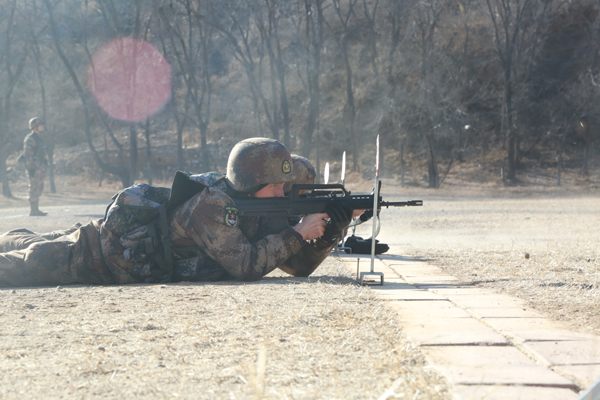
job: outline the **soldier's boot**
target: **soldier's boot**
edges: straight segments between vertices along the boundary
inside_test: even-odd
[[[39,201],[36,201],[30,200],[30,216],[45,216],[48,214],[45,212],[40,211],[38,207]]]

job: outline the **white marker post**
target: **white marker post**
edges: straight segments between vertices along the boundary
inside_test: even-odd
[[[343,186],[345,182],[345,178],[346,160],[346,151],[344,151],[343,154],[342,164],[341,179],[341,183]]]
[[[374,269],[375,251],[376,239],[375,241],[376,223],[378,205],[379,193],[378,195],[379,183],[379,135],[377,135],[376,146],[376,156],[375,175],[374,196],[373,215],[372,220],[373,218],[372,236],[371,261],[370,272],[361,272],[360,277],[360,284],[363,285],[365,275],[375,275],[380,277],[380,285],[384,285],[384,274],[380,272],[375,272]]]
[[[329,162],[326,162],[325,168],[324,171],[324,184],[328,184],[329,178]]]
[[[336,242],[335,249],[334,247],[335,256],[339,256],[339,250],[344,250],[348,253],[352,253],[352,249],[344,245],[344,237],[343,232],[340,237],[340,239],[342,242],[342,246],[338,246],[339,242]],[[343,154],[342,165],[341,178],[341,182],[342,186],[344,185],[345,175],[346,153],[344,150]],[[326,171],[329,171],[328,168],[329,163],[326,166]]]

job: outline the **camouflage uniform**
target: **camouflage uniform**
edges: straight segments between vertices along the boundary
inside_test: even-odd
[[[174,254],[186,260],[190,254],[185,249],[190,246],[198,246],[202,255],[216,261],[233,278],[245,280],[257,280],[278,267],[295,276],[309,276],[329,254],[333,245],[321,239],[307,242],[292,228],[288,227],[279,232],[271,232],[269,226],[270,218],[254,217],[245,218],[236,217],[234,222],[226,220],[228,207],[234,206],[234,202],[227,192],[225,182],[219,182],[191,198],[174,212],[171,219],[172,244]]]
[[[293,154],[291,155],[293,164],[293,168],[295,173],[295,178],[292,182],[288,182],[284,184],[283,190],[286,195],[291,191],[292,184],[296,183],[301,184],[314,184],[316,177],[316,171],[314,167],[311,162],[307,159],[301,156]]]
[[[309,276],[329,254],[335,242],[321,238],[307,242],[291,227],[275,230],[271,226],[282,226],[280,221],[273,222],[272,218],[254,217],[250,218],[238,217],[233,197],[254,192],[257,185],[249,185],[235,178],[248,171],[243,164],[236,166],[238,173],[228,171],[227,177],[216,173],[186,176],[182,181],[175,178],[171,192],[165,188],[152,188],[158,197],[169,194],[167,205],[172,204],[167,219],[173,268],[166,278],[157,265],[157,253],[144,262],[133,262],[128,255],[127,242],[134,232],[111,222],[111,205],[105,220],[94,221],[63,237],[60,232],[41,236],[26,230],[12,231],[0,236],[0,286],[23,286],[69,284],[121,284],[145,282],[160,282],[169,279],[176,281],[208,281],[228,279],[257,280],[278,267],[295,276]],[[258,171],[266,177],[257,179],[259,187],[272,178],[270,168],[287,175],[280,180],[293,179],[289,153],[274,155]],[[249,154],[256,156],[255,148],[248,146]],[[139,228],[148,229],[152,223]]]
[[[290,226],[279,233],[269,233],[269,218],[236,218],[235,223],[226,222],[227,206],[234,206],[234,201],[227,193],[227,186],[224,180],[220,180],[174,209],[169,216],[173,262],[173,281],[208,281],[228,279],[257,280],[278,267],[295,276],[309,276],[329,254],[333,245],[321,239],[306,242]],[[25,286],[79,284],[100,284],[154,282],[152,271],[140,269],[136,263],[128,262],[124,256],[125,249],[116,235],[111,232],[100,219],[78,229],[73,233],[50,240],[27,230],[16,230],[0,235],[0,272],[0,286]]]
[[[0,248],[5,251],[12,247],[12,251],[4,252],[0,254],[0,286],[35,286],[77,284],[100,284],[115,283],[110,272],[103,263],[98,231],[102,220],[98,220],[81,227],[69,235],[50,241],[30,231],[24,230],[10,231],[0,236]]]
[[[278,267],[295,276],[309,276],[330,253],[334,244],[321,239],[306,242],[291,226],[279,232],[272,232],[270,225],[271,219],[259,217],[246,218],[235,215],[235,203],[228,193],[232,193],[223,175],[211,173],[189,177],[194,181],[202,183],[206,188],[197,193],[170,212],[168,218],[173,260],[173,274],[171,279],[175,281],[210,281],[227,279],[258,280]],[[146,263],[136,263],[127,261],[123,256],[125,249],[122,238],[110,231],[104,224],[101,229],[102,248],[106,263],[118,283],[151,282],[155,280],[157,267]]]
[[[46,171],[48,166],[47,153],[45,142],[36,132],[33,131],[24,138],[24,149],[25,163],[29,178],[29,200],[37,202],[43,190]]]

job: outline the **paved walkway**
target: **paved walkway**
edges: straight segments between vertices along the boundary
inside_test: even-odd
[[[485,289],[459,285],[458,279],[444,273],[442,269],[420,261],[385,255],[376,260],[374,271],[385,273],[385,285],[371,286],[372,290],[397,310],[405,334],[418,344],[430,364],[446,376],[451,385],[455,399],[518,400],[523,399],[566,400],[578,398],[578,391],[587,388],[600,378],[600,336],[574,331],[565,325],[548,319],[541,314],[527,307],[524,301],[510,296],[497,294]],[[343,255],[339,257],[356,271],[359,256],[361,271],[370,271],[370,256]]]

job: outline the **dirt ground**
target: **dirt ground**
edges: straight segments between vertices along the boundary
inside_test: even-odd
[[[485,187],[477,188],[447,187],[436,191],[420,191],[425,203],[422,208],[383,210],[380,238],[391,246],[389,254],[421,258],[444,268],[448,273],[461,279],[463,285],[486,287],[527,300],[532,307],[547,314],[551,318],[569,323],[575,329],[588,329],[600,334],[600,316],[597,311],[600,298],[600,194],[597,190],[585,190],[570,188],[522,187],[494,190]],[[419,195],[419,190],[409,189],[402,196],[412,198]]]
[[[355,284],[352,273],[332,256],[309,278],[293,278],[277,271],[257,283],[228,282],[204,284],[129,285],[101,287],[75,286],[44,288],[6,288],[0,290],[0,398],[13,399],[61,398],[131,398],[330,399],[406,398],[413,399],[450,399],[444,379],[426,364],[418,349],[404,337],[396,315],[364,287]],[[0,231],[24,226],[39,233],[100,217],[114,190],[87,186],[81,182],[77,185],[63,184],[56,194],[45,194],[39,204],[50,214],[43,218],[27,217],[25,186],[13,186],[13,191],[20,199],[0,203]]]
[[[290,278],[278,272],[257,283],[137,285],[101,287],[30,288],[0,289],[0,398],[105,398],[124,397],[171,398],[358,398],[449,399],[444,380],[425,364],[418,350],[402,336],[402,328],[391,311],[366,288],[355,285],[350,272],[332,256],[308,279]],[[395,181],[384,181],[385,200],[424,199],[424,207],[382,209],[379,239],[391,248],[382,258],[420,258],[441,266],[468,285],[483,286],[526,299],[532,307],[576,328],[600,332],[597,304],[600,299],[600,221],[599,192],[546,187],[509,189],[481,186],[447,185],[441,189],[401,188]],[[98,188],[85,183],[64,183],[56,194],[42,196],[41,208],[51,212],[48,218],[27,218],[24,200],[0,200],[0,231],[24,226],[40,232],[99,217],[117,186]],[[370,225],[357,228],[357,235],[370,236]],[[12,191],[23,199],[25,190],[18,186]],[[368,192],[368,182],[353,190]]]

